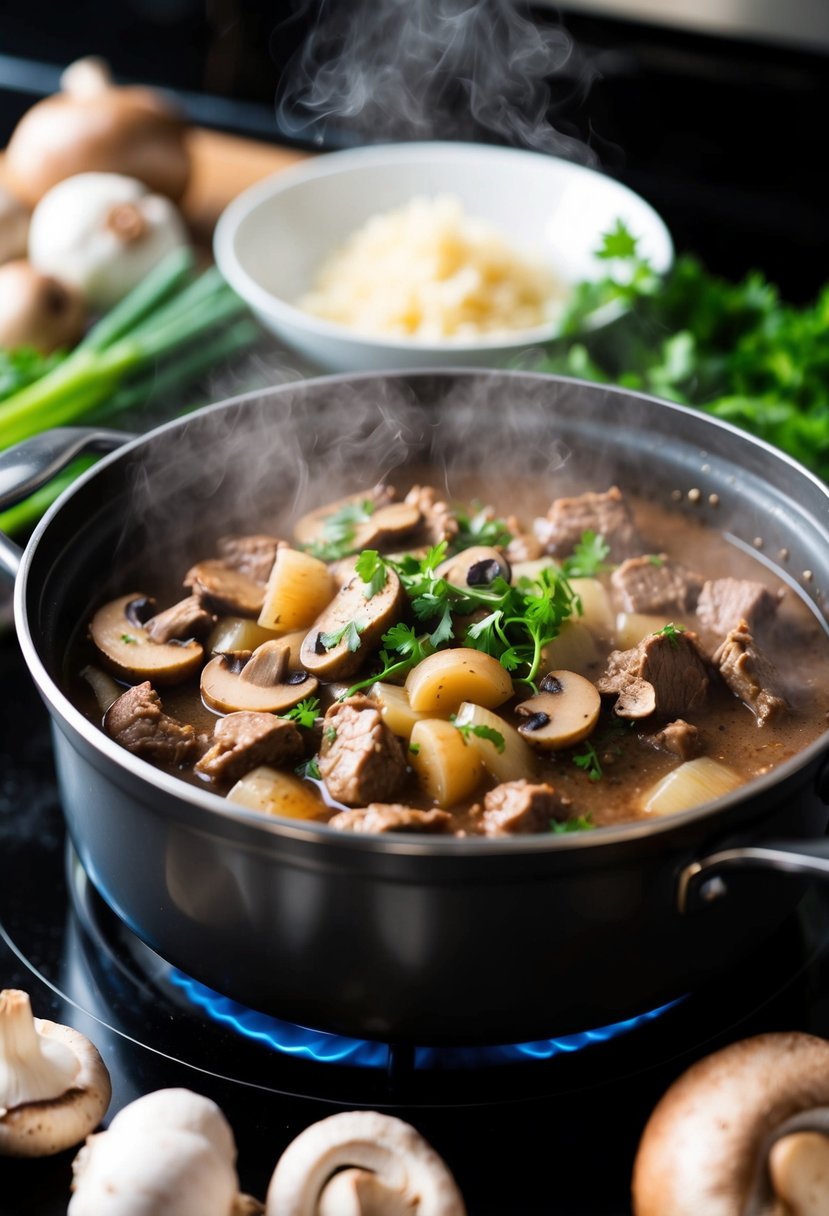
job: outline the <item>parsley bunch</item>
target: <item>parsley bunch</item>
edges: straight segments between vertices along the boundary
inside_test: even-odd
[[[430,549],[423,559],[409,553],[396,561],[371,550],[362,553],[357,567],[367,590],[367,598],[385,584],[384,569],[393,569],[399,577],[411,605],[412,613],[420,628],[401,623],[385,633],[380,658],[384,668],[376,675],[352,687],[350,694],[377,679],[398,678],[445,643],[458,639],[459,620],[486,610],[486,616],[463,627],[462,643],[497,658],[514,677],[533,688],[544,647],[557,637],[562,623],[582,608],[564,573],[553,566],[541,570],[535,579],[521,578],[515,587],[499,576],[483,587],[456,587],[438,574],[438,569],[447,556],[448,546],[445,541]]]
[[[563,327],[563,337],[552,346],[542,369],[605,383],[614,383],[699,408],[729,421],[778,446],[822,476],[829,479],[829,284],[811,305],[799,308],[782,302],[776,287],[755,271],[736,284],[712,275],[695,256],[680,256],[663,280],[639,253],[636,240],[620,221],[605,237],[597,255],[608,263],[608,275],[598,281],[579,284],[572,295]],[[614,323],[590,329],[611,319]]]

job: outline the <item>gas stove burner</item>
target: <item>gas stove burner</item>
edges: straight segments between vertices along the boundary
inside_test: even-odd
[[[295,1025],[253,1010],[217,993],[175,968],[171,968],[168,979],[171,984],[185,993],[191,1003],[204,1011],[213,1020],[232,1029],[241,1036],[265,1045],[274,1051],[323,1063],[346,1064],[356,1067],[389,1071],[395,1049],[384,1043],[351,1038]],[[415,1070],[477,1069],[500,1065],[552,1059],[556,1056],[579,1052],[596,1044],[609,1042],[653,1021],[682,1003],[686,998],[682,997],[658,1008],[622,1021],[594,1029],[531,1042],[483,1047],[418,1047],[414,1048],[412,1064]]]

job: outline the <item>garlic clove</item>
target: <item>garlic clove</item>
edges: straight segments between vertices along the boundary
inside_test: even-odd
[[[0,1155],[21,1156],[44,1156],[54,1154],[79,1142],[99,1123],[110,1101],[111,1089],[109,1075],[95,1046],[76,1030],[48,1021],[33,1018],[28,994],[17,990],[0,991]]]

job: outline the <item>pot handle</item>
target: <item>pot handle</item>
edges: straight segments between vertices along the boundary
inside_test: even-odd
[[[687,866],[680,874],[678,888],[678,906],[681,913],[692,912],[719,902],[729,894],[727,875],[736,871],[743,872],[753,870],[768,871],[829,880],[829,839],[819,839],[811,841],[804,840],[772,842],[769,846],[729,848],[707,856]]]
[[[116,449],[136,437],[130,433],[100,428],[67,427],[50,430],[0,452],[0,511],[5,510],[37,491],[78,456],[84,453],[106,453]],[[21,548],[0,532],[0,570],[13,578],[16,574],[22,554]]]

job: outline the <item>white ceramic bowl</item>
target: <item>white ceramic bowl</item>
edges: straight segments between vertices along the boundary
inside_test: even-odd
[[[478,341],[432,343],[364,335],[305,313],[295,303],[311,286],[322,263],[372,216],[402,206],[418,195],[452,195],[459,199],[466,214],[484,219],[499,229],[515,248],[543,260],[565,286],[607,274],[607,263],[593,256],[603,234],[621,219],[639,240],[639,248],[659,273],[668,270],[674,257],[670,234],[658,214],[636,194],[603,174],[548,155],[487,145],[433,142],[378,145],[322,155],[260,182],[237,197],[221,216],[215,232],[214,255],[221,273],[270,331],[320,369],[343,371],[459,366],[501,366],[523,350],[555,337],[556,323]]]

